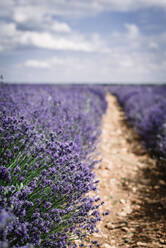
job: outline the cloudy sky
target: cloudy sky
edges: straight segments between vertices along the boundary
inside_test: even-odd
[[[46,0],[5,0],[0,2],[0,74],[4,75],[5,81],[12,82],[98,82],[104,83],[109,82],[166,82],[166,0]]]

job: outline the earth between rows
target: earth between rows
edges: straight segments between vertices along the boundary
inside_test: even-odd
[[[105,202],[101,211],[110,210],[111,212],[109,216],[105,216],[100,224],[98,224],[99,232],[89,239],[98,240],[102,248],[118,248],[129,247],[133,248],[138,247],[161,248],[166,247],[166,184],[163,175],[163,170],[162,166],[157,164],[157,162],[149,156],[142,146],[138,136],[128,124],[125,120],[125,116],[115,97],[111,95],[107,95],[108,106],[107,111],[103,117],[102,124],[102,132],[98,149],[102,161],[101,165],[96,167],[95,172],[99,180],[98,193]]]

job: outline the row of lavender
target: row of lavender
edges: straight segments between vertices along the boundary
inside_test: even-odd
[[[93,169],[96,162],[91,154],[95,152],[95,145],[100,132],[100,125],[101,117],[106,109],[105,92],[103,87],[91,86],[67,86],[35,85],[31,86],[25,85],[2,85],[0,91],[0,247],[58,247],[77,247],[73,243],[74,239],[84,240],[87,234],[97,232],[96,223],[102,219],[98,211],[99,206],[103,203],[97,195],[94,197],[89,197],[87,193],[91,191],[96,191],[98,181],[95,180]],[[83,243],[79,245],[83,247]],[[89,246],[92,246],[95,241]]]
[[[150,152],[153,155],[160,159],[166,159],[166,85],[157,85],[149,86],[141,85],[115,86],[115,85],[109,87],[111,93],[115,94],[117,97],[126,114],[128,121],[133,125],[135,129],[140,135],[143,141],[143,143]]]

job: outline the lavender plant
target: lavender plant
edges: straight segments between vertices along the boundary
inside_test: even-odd
[[[96,223],[102,219],[97,209],[103,203],[98,196],[94,198],[88,196],[88,192],[92,191],[96,191],[98,181],[96,181],[93,170],[95,163],[94,159],[90,159],[89,154],[95,150],[95,146],[100,130],[100,121],[102,114],[106,109],[105,92],[102,88],[80,87],[37,86],[3,85],[1,92],[0,105],[0,243],[1,247],[64,247],[77,247],[73,242],[75,239],[82,240],[81,248],[87,235],[97,231]]]
[[[152,155],[160,159],[166,159],[166,85],[156,85],[150,86],[142,85],[130,86],[132,85],[124,86],[110,86],[109,88],[112,93],[116,95],[120,103],[124,109],[128,120],[134,127],[137,132],[139,133],[142,138],[144,146],[149,150]]]

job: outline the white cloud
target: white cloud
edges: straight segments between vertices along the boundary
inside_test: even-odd
[[[79,0],[73,0],[69,2],[70,1],[64,0],[66,1],[62,1],[62,4],[58,4],[59,1],[50,1],[50,4],[51,3],[57,7],[55,11],[57,15],[66,16],[82,17],[83,16],[94,15],[103,11],[120,11],[124,12],[128,11],[132,11],[144,8],[153,7],[160,7],[166,9],[166,1],[164,0],[90,0],[92,1],[86,0],[83,1]]]
[[[29,59],[22,63],[18,64],[14,64],[13,67],[7,68],[8,69],[6,73],[4,72],[8,77],[7,79],[12,81],[14,77],[19,81],[40,82],[48,81],[51,82],[102,82],[100,83],[117,81],[118,82],[143,82],[147,81],[152,82],[159,80],[165,80],[165,68],[166,54],[161,58],[157,60],[153,53],[148,51],[133,51],[129,48],[121,47],[119,48],[112,48],[112,52],[103,54],[99,53],[95,53],[91,56],[86,56],[83,54],[72,53],[68,55],[57,54],[57,56],[48,55],[42,60],[39,55],[38,59]]]
[[[7,23],[1,22],[0,25],[1,34],[0,37],[0,47],[2,48],[1,51],[3,51],[3,52],[9,49],[11,50],[15,48],[19,38],[19,33],[16,28],[16,24],[14,23]]]
[[[160,75],[164,75],[166,56],[162,50],[166,40],[166,31],[161,34],[145,35],[140,28],[134,23],[125,23],[125,31],[117,31],[113,33],[107,34],[102,38],[100,34],[94,33],[86,35],[75,31],[69,24],[67,20],[70,18],[79,18],[88,16],[92,16],[105,11],[120,11],[124,12],[153,7],[159,7],[166,10],[166,0],[90,0],[50,0],[46,1],[44,0],[36,1],[32,0],[26,1],[6,0],[0,2],[0,15],[4,21],[0,23],[0,28],[1,32],[0,39],[0,52],[5,54],[6,50],[13,50],[13,53],[21,48],[26,54],[26,48],[32,53],[25,58],[29,58],[25,63],[21,64],[18,73],[26,73],[32,70],[34,74],[36,69],[36,78],[46,76],[50,79],[55,77],[55,69],[57,80],[68,81],[76,80],[83,81],[108,81],[128,80],[139,80],[160,78]],[[32,49],[36,51],[41,51],[46,54],[46,59],[34,58]],[[63,51],[63,55],[59,52],[57,57],[48,57],[48,50],[57,51]]]
[[[97,34],[92,34],[87,37],[77,32],[71,31],[69,27],[63,23],[59,23],[55,22],[52,28],[58,30],[64,30],[65,34],[47,31],[37,31],[21,30],[17,29],[17,25],[14,23],[1,23],[0,26],[1,33],[0,40],[0,46],[3,47],[3,50],[10,50],[15,49],[19,47],[35,47],[45,49],[71,51],[94,52],[98,51],[103,52],[109,51],[106,42]]]
[[[87,0],[81,1],[83,0],[52,0],[44,1],[46,0],[34,1],[35,0],[24,1],[6,0],[0,2],[0,16],[7,16],[15,21],[19,23],[37,23],[42,25],[46,21],[48,17],[54,20],[53,16],[74,17],[79,18],[77,17],[91,16],[95,15],[104,11],[120,11],[124,12],[137,10],[152,7],[158,7],[162,8],[166,10],[166,0],[90,0],[92,1]]]
[[[149,43],[149,47],[152,49],[156,49],[155,50],[159,49],[159,47],[158,43],[154,41],[150,41]]]
[[[120,11],[124,12],[127,11],[131,11],[145,8],[152,7],[159,7],[166,8],[166,1],[164,0],[129,0],[95,0],[96,2],[100,2],[102,9],[106,10],[108,9],[114,11]]]
[[[53,21],[51,27],[50,26],[51,30],[58,32],[62,32],[67,33],[71,32],[71,30],[70,26],[66,23],[62,22],[62,23],[55,21]]]
[[[34,32],[26,31],[28,32],[24,32],[20,37],[20,41],[19,39],[20,44],[24,45],[28,45],[35,46],[41,48],[57,50],[64,50],[79,51],[90,52],[94,51],[94,48],[91,42],[85,40],[85,39],[78,35],[65,37],[61,36],[53,35],[49,33],[44,32],[42,33],[38,32]]]
[[[42,0],[38,3],[33,1],[34,0],[29,0],[28,4],[24,5],[21,5],[22,11],[20,12],[26,12],[25,8],[26,9],[33,7],[34,11],[36,9],[40,10],[41,16],[43,13],[47,13],[50,15],[68,16],[73,17],[81,17],[90,15],[94,15],[103,11],[122,11],[122,12],[126,11],[130,11],[151,7],[158,7],[165,8],[166,10],[166,1],[164,0],[124,0],[90,0],[92,1],[87,0],[81,1],[83,0],[70,0],[72,1],[64,0],[50,0],[48,1]],[[38,17],[39,12],[40,11],[36,12],[36,13]],[[16,11],[19,12],[19,10]]]
[[[0,1],[0,16],[3,17],[10,17],[12,14],[13,9],[16,7],[15,2],[12,0],[7,0],[3,1]]]
[[[127,23],[123,26],[127,29],[123,32],[119,32],[117,31],[112,33],[112,35],[110,35],[110,40],[112,44],[113,47],[120,50],[120,49],[124,49],[129,52],[133,51],[140,52],[144,51],[145,52],[153,52],[158,50],[159,54],[161,48],[159,48],[165,46],[166,38],[166,32],[164,32],[160,34],[155,34],[147,35],[141,32],[141,30],[136,24],[128,23]]]
[[[53,31],[63,33],[67,33],[71,32],[71,28],[67,23],[63,22],[56,21],[50,14],[49,16],[49,12],[47,13],[43,7],[39,5],[40,6],[36,6],[30,5],[29,6],[23,7],[15,7],[13,11],[13,16],[12,14],[13,19],[16,23],[24,25],[24,27],[28,28],[32,30],[38,30],[38,29],[42,30]]]
[[[48,63],[44,61],[33,60],[30,60],[26,61],[24,65],[27,67],[38,68],[43,68],[41,69],[45,68],[49,68],[50,67],[49,63]]]
[[[133,39],[133,40],[138,38],[139,36],[140,35],[138,26],[137,26],[134,24],[126,24],[125,26],[127,29],[128,33],[127,34],[129,39]]]
[[[1,23],[0,26],[1,34],[1,38],[3,38],[5,36],[11,37],[15,35],[16,33],[16,24],[14,23]]]
[[[162,80],[165,76],[165,69],[166,53],[164,54],[160,49],[160,43],[164,43],[164,37],[163,33],[160,38],[158,35],[149,36],[145,36],[135,24],[131,24],[125,23],[126,30],[123,32],[115,33],[110,36],[110,46],[104,54],[97,51],[89,55],[73,53],[69,56],[60,54],[55,57],[48,56],[44,61],[39,59],[31,63],[27,61],[25,64],[26,66],[34,63],[36,67],[40,67],[40,63],[44,63],[48,73],[46,78],[50,81],[57,81],[93,82],[127,81],[129,82],[138,81],[136,82]],[[99,39],[99,45],[102,46],[102,42],[100,40],[100,36],[94,33],[93,40],[97,43]],[[158,53],[153,52],[158,48]],[[34,75],[35,71],[33,71]]]
[[[101,82],[122,81],[126,81],[131,82],[135,81],[139,82],[144,81],[154,81],[158,78],[160,78],[164,71],[164,62],[156,63],[155,59],[152,53],[146,52],[133,52],[121,47],[120,49],[113,48],[111,53],[107,53],[103,56],[102,54],[95,54],[90,57],[82,56],[75,54],[68,56],[47,57],[43,62],[47,65],[46,69],[48,70],[48,73],[45,72],[49,81],[62,81],[69,82],[67,81],[82,82]],[[44,60],[38,60],[32,63],[36,65],[40,65]],[[29,66],[29,61],[24,64]],[[33,71],[33,75],[35,75],[35,71]]]
[[[22,6],[16,5],[16,6],[13,11],[13,20],[19,23],[25,23],[29,21],[33,21],[32,20],[36,22],[37,21],[41,21],[42,17],[43,17],[44,13],[41,7],[40,6],[40,5],[36,7],[36,6],[31,5],[27,6]],[[39,10],[40,7],[40,12]]]
[[[86,41],[82,39],[81,40],[79,36],[75,37],[67,37],[67,38],[60,36],[53,36],[52,34],[48,33],[29,32],[25,32],[20,38],[20,43],[24,45],[33,45],[40,48],[45,48],[49,49],[62,50],[82,51],[88,52],[93,51],[93,48],[90,42]]]
[[[66,65],[70,66],[71,64],[71,60],[73,59],[68,57],[66,58],[53,57],[43,60],[32,59],[25,61],[24,65],[25,67],[42,68],[48,69],[52,68],[55,68],[55,66],[62,66]]]

